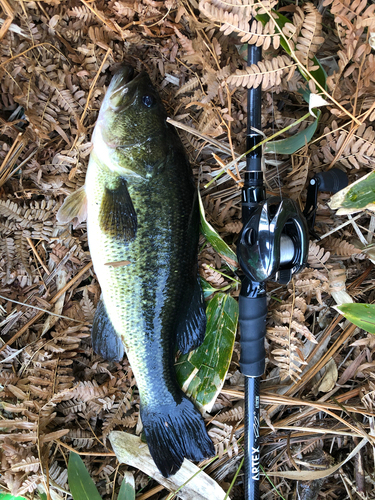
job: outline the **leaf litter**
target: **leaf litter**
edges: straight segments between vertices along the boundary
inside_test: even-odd
[[[136,467],[118,463],[107,438],[112,431],[136,432],[140,404],[136,382],[126,357],[119,363],[108,363],[92,352],[89,329],[101,293],[88,252],[86,222],[79,220],[74,228],[56,222],[56,213],[67,195],[83,186],[91,146],[91,134],[112,72],[122,60],[150,74],[166,105],[170,118],[177,123],[199,187],[207,221],[226,244],[224,255],[202,236],[200,242],[200,274],[207,284],[208,298],[219,291],[237,298],[239,291],[234,255],[241,226],[240,189],[244,163],[237,160],[246,150],[246,87],[262,85],[262,129],[266,137],[291,138],[315,123],[302,94],[310,91],[330,103],[322,111],[315,134],[304,148],[289,155],[265,153],[264,168],[269,193],[289,195],[304,207],[307,183],[314,174],[336,166],[347,172],[351,184],[374,170],[375,61],[371,46],[375,5],[341,0],[318,3],[223,1],[152,0],[96,2],[57,0],[18,2],[0,1],[0,222],[1,434],[2,459],[0,485],[3,490],[32,499],[45,490],[48,498],[63,498],[68,493],[67,462],[70,450],[81,455],[103,498],[115,498],[128,469],[134,473],[137,498],[164,498],[167,490]],[[374,213],[364,210],[355,218],[339,216],[328,205],[330,194],[319,192],[315,230],[322,240],[310,243],[309,264],[288,286],[268,285],[269,306],[266,371],[261,383],[262,425],[262,466],[261,495],[265,498],[292,498],[303,493],[308,498],[375,498],[373,471],[375,337],[340,317],[332,306],[351,301],[371,304],[374,299],[374,275],[371,252],[375,226]],[[239,371],[239,335],[238,331],[226,380],[205,420],[219,456],[204,471],[226,491],[235,479],[230,498],[243,498],[243,470],[236,476],[243,454],[243,379]],[[247,41],[263,46],[263,62],[248,69],[243,57]],[[314,76],[318,59],[328,74],[324,91]],[[276,30],[277,13],[288,17],[281,30]],[[251,14],[259,16],[249,27],[245,21]]]

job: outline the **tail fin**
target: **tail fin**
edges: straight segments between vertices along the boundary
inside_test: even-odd
[[[161,405],[157,408],[148,409],[148,408],[141,409],[141,417],[143,424],[147,442],[152,457],[159,470],[164,477],[168,477],[174,474],[179,470],[184,459],[185,458],[195,461],[199,461],[214,455],[215,452],[213,444],[207,433],[202,416],[195,406],[184,394],[181,402],[173,405]]]

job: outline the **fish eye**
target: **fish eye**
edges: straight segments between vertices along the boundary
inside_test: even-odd
[[[142,102],[145,106],[150,108],[151,107],[155,104],[155,99],[152,95],[148,94],[142,96]]]

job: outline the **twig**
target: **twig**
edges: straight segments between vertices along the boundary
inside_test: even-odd
[[[30,238],[26,238],[29,244],[37,259],[43,268],[47,275],[50,275],[51,273],[48,268],[43,262],[37,251],[35,246]]]
[[[168,117],[167,122],[174,126],[183,130],[202,139],[216,147],[225,153],[231,155],[232,153],[230,148],[226,146],[221,142],[202,133],[192,127],[188,126],[181,122],[172,119]]]
[[[349,213],[348,218],[354,229],[359,239],[364,246],[367,246],[367,241],[364,237],[357,225],[350,214]]]
[[[14,18],[14,11],[12,7],[10,5],[7,0],[0,0],[0,3],[7,17],[0,30],[0,41],[5,36],[8,30],[9,29]]]
[[[361,213],[350,219],[352,220],[347,221],[328,232],[321,236],[320,235],[320,240],[314,240],[314,242],[318,242],[327,237],[346,226],[352,223],[352,221],[354,221],[363,216],[365,214]]]
[[[0,182],[0,186],[4,184],[6,182],[9,171],[11,167],[6,167],[7,163],[11,157],[15,150],[18,145],[21,141],[23,134],[21,131],[17,136],[5,157],[1,165],[0,166],[0,173],[1,177]]]
[[[4,66],[13,60],[14,60],[24,55],[30,51],[36,48],[46,46],[50,46],[56,50],[65,60],[66,58],[63,53],[52,44],[47,42],[43,42],[43,43],[36,44],[30,47],[21,53],[14,55],[16,56],[11,57],[0,64],[0,68]]]
[[[28,162],[29,162],[34,155],[39,151],[39,150],[38,146],[32,153],[16,167],[10,172],[4,182],[5,182],[8,180],[20,169]]]
[[[114,452],[106,452],[108,453],[102,452],[83,452],[73,448],[65,443],[59,440],[59,439],[55,439],[57,440],[54,440],[57,444],[66,448],[71,451],[76,453],[81,456],[103,456],[103,457],[107,456],[111,456],[115,457],[116,456]]]
[[[9,340],[0,348],[0,352],[6,349],[6,347],[12,344],[24,333],[25,333],[32,324],[45,314],[45,311],[41,311],[32,318]],[[92,262],[90,262],[68,283],[51,299],[49,303],[53,305],[59,298],[62,295],[92,266]]]
[[[96,74],[90,87],[89,93],[86,102],[85,107],[82,114],[80,119],[83,126],[83,123],[88,107],[90,99],[95,87],[96,83],[105,63],[105,62],[110,54],[112,53],[112,49],[108,47],[108,49],[99,68],[99,69]],[[85,5],[87,4],[84,1]]]
[[[284,396],[276,394],[263,394],[259,397],[262,404],[273,404],[289,406],[306,406],[314,408],[318,410],[327,412],[328,408],[337,411],[341,411],[342,409],[339,405],[328,402],[321,403],[316,401],[312,401],[291,397]],[[363,415],[368,415],[375,416],[375,414],[364,408],[356,406],[357,407],[346,407],[346,410],[355,413],[359,413]],[[232,389],[222,389],[221,393],[244,399],[244,392]],[[354,433],[358,429],[353,429]],[[343,424],[347,425],[346,420]],[[360,435],[357,432],[356,435]]]
[[[138,497],[138,495],[136,500],[146,500],[151,497],[155,494],[165,489],[166,488],[162,485],[158,485],[147,492]]]
[[[80,321],[66,316],[54,313],[53,312],[46,309],[40,308],[40,307],[29,304],[23,303],[13,299],[0,295],[0,298],[8,301],[14,303],[34,309],[38,310],[43,312],[60,318],[69,320],[75,322],[85,324],[85,322],[84,321]]]

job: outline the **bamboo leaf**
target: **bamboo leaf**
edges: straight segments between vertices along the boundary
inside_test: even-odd
[[[204,209],[201,197],[198,190],[198,195],[200,211],[200,216],[202,232],[203,234],[212,246],[221,256],[228,264],[232,269],[238,268],[238,264],[236,255],[232,249],[228,246],[211,225],[206,221]]]
[[[122,482],[117,500],[135,500],[135,485],[134,476],[131,472],[127,471],[124,474],[124,478]]]
[[[25,500],[25,497],[16,497],[10,494],[6,493],[1,493],[0,491],[0,500]]]
[[[330,209],[338,209],[338,215],[344,215],[353,213],[364,210],[364,209],[375,210],[375,172],[371,172],[360,179],[351,184],[334,195],[332,197],[329,203]]]
[[[68,481],[70,490],[74,500],[102,500],[96,487],[80,456],[77,453],[71,452],[69,457],[68,468]]]
[[[270,141],[265,144],[264,151],[266,153],[275,153],[288,155],[293,154],[301,148],[305,146],[305,144],[310,142],[317,128],[318,123],[321,113],[320,109],[317,112],[317,118],[305,129],[285,139],[280,140],[276,141]]]
[[[375,334],[375,304],[350,303],[346,303],[335,307],[335,309],[341,313],[345,318],[357,326],[361,328],[370,333]]]
[[[204,278],[201,277],[200,280],[203,293],[205,299],[207,299],[209,296],[218,291],[219,290],[211,286],[211,284],[207,282]]]
[[[193,351],[180,357],[176,365],[177,380],[187,395],[192,397],[198,405],[209,411],[222,387],[229,367],[234,345],[238,319],[238,302],[229,295],[222,293],[217,293],[208,304],[206,312],[207,320],[206,336],[203,344]]]
[[[162,475],[156,466],[149,452],[148,446],[141,441],[140,437],[119,431],[112,431],[109,435],[109,439],[117,458],[120,463],[124,463],[142,471],[147,475],[154,479],[168,490],[174,492],[178,491],[178,497],[184,500],[224,500],[226,494],[219,484],[190,461],[185,459],[181,467],[175,474],[167,478]]]

